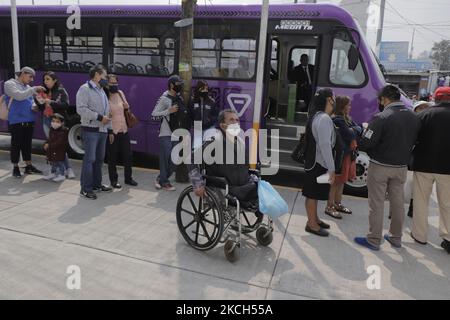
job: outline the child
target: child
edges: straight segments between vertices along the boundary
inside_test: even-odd
[[[49,175],[42,178],[46,180],[51,180],[55,182],[60,182],[65,180],[65,167],[64,162],[66,155],[66,151],[68,143],[68,129],[64,125],[64,118],[61,114],[55,113],[51,118],[51,127],[49,133],[49,137],[47,141],[44,145],[44,149],[47,153],[47,158],[51,165],[51,171]]]

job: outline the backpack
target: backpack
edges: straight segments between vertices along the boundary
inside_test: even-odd
[[[179,128],[190,129],[191,123],[189,112],[185,105],[183,100],[180,95],[174,96],[168,94],[165,96],[172,101],[172,105],[178,105],[178,111],[169,115],[169,120],[165,116],[161,121],[166,120],[172,132]]]

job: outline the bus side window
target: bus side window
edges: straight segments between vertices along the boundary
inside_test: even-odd
[[[366,75],[363,68],[361,58],[359,58],[358,64],[354,70],[350,70],[348,56],[349,50],[352,45],[352,42],[348,34],[343,32],[337,32],[333,40],[333,44],[330,70],[329,79],[332,84],[340,86],[360,86],[364,84],[366,80]]]

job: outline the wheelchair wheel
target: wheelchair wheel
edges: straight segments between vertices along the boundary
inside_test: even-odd
[[[222,208],[213,192],[207,187],[204,199],[198,197],[194,194],[193,187],[189,186],[181,193],[178,200],[176,213],[177,223],[180,232],[187,243],[196,249],[204,251],[214,248],[217,244],[222,236],[224,225]]]
[[[261,227],[257,229],[256,234],[257,241],[263,246],[267,246],[271,244],[273,240],[273,234],[271,230],[265,227]]]
[[[229,262],[236,262],[240,257],[240,248],[236,242],[232,240],[227,240],[224,246],[224,252],[226,257]]]

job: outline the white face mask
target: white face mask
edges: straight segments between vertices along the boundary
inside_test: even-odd
[[[239,123],[236,123],[228,125],[227,130],[227,134],[228,134],[234,137],[238,136],[241,130]]]
[[[52,128],[55,129],[55,130],[60,128],[61,126],[61,124],[60,123],[52,122],[51,125]]]

